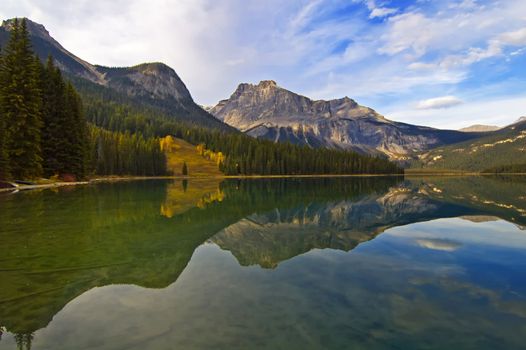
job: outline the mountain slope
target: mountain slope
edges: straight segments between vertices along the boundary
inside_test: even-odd
[[[254,137],[269,139],[279,142],[283,141],[315,147],[323,147],[355,150],[363,153],[384,154],[390,158],[400,160],[407,159],[411,154],[442,145],[461,141],[477,137],[478,133],[466,133],[450,130],[441,130],[390,121],[370,108],[358,105],[355,101],[347,97],[328,101],[322,100],[315,101],[282,88],[273,81],[261,81],[258,85],[248,84],[240,84],[230,98],[220,102],[209,111],[220,120]]]
[[[517,164],[526,163],[526,120],[520,120],[513,124],[494,132],[489,133],[484,137],[469,141],[450,145],[445,147],[441,147],[419,155],[419,161],[413,166],[434,169],[453,169],[475,171],[481,171],[490,168],[513,164]]]
[[[146,63],[131,67],[113,68],[93,65],[72,54],[51,36],[43,25],[27,20],[27,24],[33,49],[43,62],[49,55],[53,56],[56,64],[66,76],[76,78],[72,80],[77,87],[89,82],[98,86],[111,89],[127,97],[136,103],[157,108],[177,120],[205,127],[229,130],[234,130],[219,121],[195,103],[184,83],[173,69],[162,63]],[[6,46],[14,19],[4,21],[0,27],[0,47]]]
[[[468,132],[486,132],[495,131],[500,129],[500,127],[492,125],[486,125],[476,124],[463,128],[459,129],[459,131]]]

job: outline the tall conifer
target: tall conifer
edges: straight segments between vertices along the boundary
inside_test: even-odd
[[[60,70],[55,66],[51,57],[48,57],[47,62],[41,73],[41,86],[43,99],[42,118],[43,122],[42,135],[42,143],[43,165],[45,175],[49,176],[66,172],[65,165],[67,161],[67,143],[65,138],[68,131],[63,129],[66,122],[65,109],[65,85]]]
[[[1,102],[0,99],[0,179],[5,179],[9,178],[9,162],[7,148],[7,129],[6,131],[7,126]],[[0,51],[0,68],[2,65],[2,61],[3,57]],[[0,75],[0,86],[5,85]]]
[[[0,89],[0,102],[7,127],[6,146],[9,159],[9,166],[12,176],[16,178],[34,178],[40,176],[42,172],[40,151],[41,103],[38,72],[30,43],[26,20],[23,19],[21,25],[15,18],[9,41],[6,47],[0,70],[0,79],[3,83]]]
[[[83,177],[85,173],[86,159],[88,145],[87,144],[87,131],[86,120],[83,113],[81,100],[71,83],[67,83],[65,90],[65,115],[66,119],[63,125],[62,131],[65,132],[63,136],[66,141],[66,160],[65,164],[67,173],[71,173],[77,177]]]

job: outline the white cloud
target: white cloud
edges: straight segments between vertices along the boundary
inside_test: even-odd
[[[515,31],[509,32],[504,33],[499,36],[500,41],[506,44],[518,46],[526,45],[526,27]]]
[[[501,45],[498,41],[493,40],[489,42],[487,49],[475,48],[471,48],[464,54],[446,56],[439,64],[439,66],[446,69],[458,66],[467,66],[480,61],[484,59],[490,58],[502,54],[502,50]]]
[[[450,8],[471,9],[473,9],[477,7],[478,5],[476,0],[464,0],[457,3],[455,3],[450,6]]]
[[[426,97],[453,94],[466,97],[465,92],[454,89],[458,84],[485,72],[472,72],[474,63],[491,58],[503,65],[506,59],[524,55],[523,47],[526,24],[526,0],[501,0],[497,3],[465,0],[417,1],[405,11],[394,6],[395,1],[352,0],[363,9],[340,16],[340,8],[349,6],[346,0],[265,0],[113,0],[70,0],[57,7],[57,0],[1,0],[0,17],[27,16],[45,25],[54,37],[73,53],[93,63],[112,66],[131,65],[146,61],[162,61],[173,67],[181,77],[198,103],[210,105],[230,95],[238,83],[274,79],[293,90],[317,98],[333,98],[346,95],[375,103],[370,106],[382,113],[395,110],[397,117],[422,124],[434,122],[426,119],[429,113],[444,113],[444,110],[415,109],[416,103]],[[448,114],[463,108],[464,116],[482,112],[470,102],[447,109]],[[398,99],[402,105],[395,109],[390,105]],[[490,95],[505,94],[502,87]],[[383,21],[371,21],[370,18],[383,18]]]
[[[380,7],[378,8],[374,8],[371,12],[369,16],[369,18],[371,18],[384,17],[397,12],[397,9],[392,8]]]
[[[375,0],[365,0],[365,3],[370,12],[369,18],[381,18],[395,13],[398,12],[398,9],[378,6],[377,5]]]
[[[475,124],[505,126],[514,122],[521,116],[526,114],[526,107],[524,103],[526,100],[526,94],[506,97],[497,97],[492,99],[484,98],[469,100],[471,101],[449,108],[446,113],[443,109],[426,109],[424,110],[416,108],[416,103],[404,102],[386,109],[384,115],[390,119],[410,123],[430,126],[445,129],[458,129]]]
[[[458,105],[462,104],[463,102],[462,100],[454,96],[445,96],[428,99],[418,102],[417,107],[419,109],[440,109],[449,108]]]

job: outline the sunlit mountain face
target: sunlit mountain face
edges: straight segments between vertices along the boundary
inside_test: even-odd
[[[340,348],[346,344],[382,349],[394,344],[409,349],[424,341],[436,344],[436,348],[491,348],[497,343],[520,349],[519,329],[526,316],[526,287],[520,275],[524,265],[526,215],[525,178],[484,177],[424,178],[377,177],[373,178],[240,180],[214,182],[158,180],[94,185],[74,189],[7,194],[0,197],[1,238],[0,301],[1,350],[23,345],[34,349],[87,347],[109,349],[121,347],[154,349],[173,344],[185,348],[206,348],[218,343],[220,347],[243,348],[256,344],[256,348]]]

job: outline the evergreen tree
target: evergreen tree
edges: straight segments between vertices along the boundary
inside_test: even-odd
[[[10,37],[4,53],[0,70],[0,80],[2,84],[0,91],[0,102],[7,130],[6,141],[6,147],[9,160],[9,169],[12,176],[16,178],[34,178],[40,176],[42,172],[41,163],[40,137],[41,121],[41,107],[42,103],[39,86],[38,68],[35,62],[30,43],[26,20],[24,19],[21,24],[15,19]]]
[[[7,140],[7,125],[4,114],[3,109],[0,103],[0,180],[9,178],[9,161],[6,142]],[[0,51],[0,67],[2,67],[2,61],[3,57]],[[0,80],[0,86],[4,86],[4,81]]]
[[[42,133],[42,146],[44,174],[48,176],[55,175],[72,175],[77,178],[82,178],[85,174],[87,150],[87,130],[86,121],[82,109],[82,104],[79,96],[71,84],[65,82],[60,71],[54,64],[52,57],[49,56],[45,67],[41,67],[40,74],[41,89],[43,98],[42,113],[43,124]]]
[[[46,66],[41,69],[41,86],[43,101],[42,114],[43,125],[41,139],[44,175],[49,176],[63,173],[65,171],[64,166],[66,159],[66,152],[67,146],[64,138],[68,131],[64,130],[65,116],[65,85],[59,69],[55,67],[52,58],[48,57]]]
[[[166,175],[166,155],[161,149],[159,138],[145,138],[140,134],[118,133],[108,131],[91,126],[89,128],[89,135],[90,157],[91,163],[90,168],[92,172],[101,175],[132,175],[147,176]]]
[[[87,145],[87,133],[86,120],[83,113],[81,100],[71,83],[67,83],[65,91],[65,114],[66,118],[64,122],[61,126],[61,132],[63,139],[67,141],[65,146],[66,154],[66,158],[64,161],[64,173],[72,174],[79,178],[85,176],[85,168]]]
[[[182,170],[182,174],[183,176],[187,176],[188,174],[188,168],[186,162],[183,162]]]

